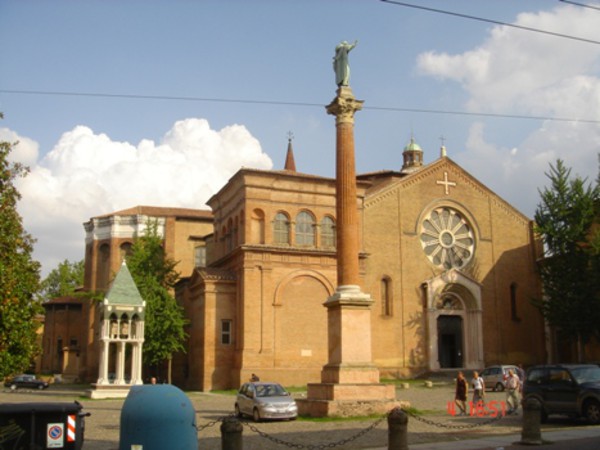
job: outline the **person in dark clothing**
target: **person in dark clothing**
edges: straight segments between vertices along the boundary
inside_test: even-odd
[[[462,372],[458,372],[456,381],[455,398],[455,403],[458,407],[460,409],[460,413],[458,415],[467,415],[466,407],[466,403],[468,392],[468,384]]]

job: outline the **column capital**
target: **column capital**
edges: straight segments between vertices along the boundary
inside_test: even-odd
[[[336,116],[336,123],[354,123],[354,116],[355,112],[361,110],[364,101],[355,99],[349,86],[341,86],[337,91],[337,95],[331,103],[326,108],[327,113]]]

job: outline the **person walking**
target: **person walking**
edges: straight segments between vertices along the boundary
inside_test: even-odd
[[[519,401],[519,395],[520,387],[521,383],[519,378],[512,369],[510,369],[506,381],[506,386],[507,394],[506,401],[508,408],[508,414],[516,414],[518,409]]]
[[[468,392],[468,384],[463,374],[460,370],[457,375],[456,383],[455,396],[455,403],[460,410],[459,416],[465,415],[467,414],[466,407],[466,403]]]
[[[472,386],[474,391],[473,394],[473,406],[476,407],[480,403],[484,404],[485,394],[485,384],[484,379],[480,377],[478,371],[473,371],[473,377],[471,381]]]

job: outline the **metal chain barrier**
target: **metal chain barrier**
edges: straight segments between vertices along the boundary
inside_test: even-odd
[[[230,417],[234,417],[235,415],[236,414],[232,413],[231,414],[224,416],[218,418],[203,425],[199,425],[196,427],[198,432],[202,431],[205,429],[212,427],[221,422],[225,419]]]
[[[320,449],[333,448],[347,444],[363,436],[374,429],[387,418],[387,414],[374,421],[371,425],[348,438],[335,442],[320,444],[300,444],[287,441],[277,438],[262,431],[250,423],[242,421],[241,423],[252,431],[264,438],[269,440],[274,443],[292,448],[313,450],[316,449]]]
[[[454,429],[470,429],[483,426],[488,425],[501,420],[503,416],[500,414],[487,420],[480,422],[472,424],[459,425],[443,423],[434,421],[426,418],[414,413],[408,409],[401,409],[407,414],[416,420],[429,425],[441,428]]]
[[[340,441],[320,444],[304,444],[291,442],[278,438],[263,431],[247,421],[240,420],[241,424],[260,436],[276,444],[291,448],[313,450],[320,450],[342,446],[356,440],[365,435],[377,427],[388,417],[389,413],[379,418],[365,428],[353,435]],[[457,430],[466,429],[471,429],[488,425],[501,420],[503,416],[499,415],[478,423],[459,425],[437,422],[426,418],[407,409],[401,410],[416,420],[423,423],[440,428],[453,429]],[[233,413],[228,415],[220,417],[205,424],[196,426],[199,432],[214,426],[227,418],[237,416]]]
[[[246,421],[240,420],[241,424],[262,437],[269,440],[274,443],[292,448],[314,450],[320,449],[333,448],[347,444],[363,436],[371,431],[378,426],[387,418],[387,414],[386,414],[375,421],[367,427],[349,438],[343,439],[337,442],[333,442],[324,444],[303,444],[295,443],[283,440],[269,434],[257,428],[257,427]],[[205,429],[212,427],[226,419],[237,416],[233,413],[226,416],[221,417],[202,425],[198,425],[197,428],[198,432],[202,431]]]

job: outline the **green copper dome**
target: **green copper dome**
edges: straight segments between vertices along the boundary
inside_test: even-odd
[[[411,139],[404,149],[404,151],[422,151],[421,147],[416,143],[413,137],[411,137]]]

